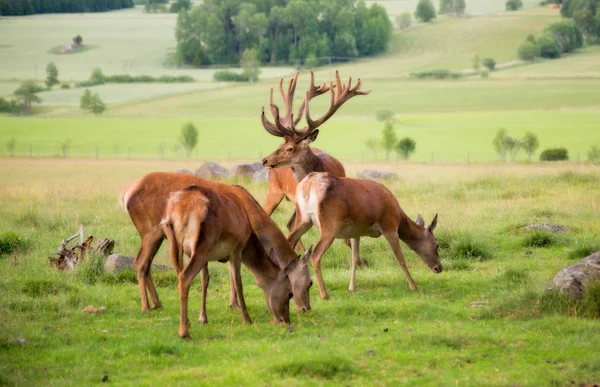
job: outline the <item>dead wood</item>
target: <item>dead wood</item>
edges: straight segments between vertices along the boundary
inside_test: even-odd
[[[86,256],[89,251],[96,251],[105,256],[111,254],[114,248],[114,241],[107,238],[101,239],[94,248],[91,247],[93,239],[91,235],[84,241],[84,230],[82,225],[80,225],[79,231],[70,237],[63,240],[60,247],[57,252],[53,253],[57,257],[52,256],[48,257],[50,264],[59,270],[70,270],[79,262],[85,259]],[[79,242],[69,246],[69,243],[78,237],[79,235]]]

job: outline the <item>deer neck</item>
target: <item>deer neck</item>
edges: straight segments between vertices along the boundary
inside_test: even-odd
[[[296,181],[300,182],[311,172],[324,172],[324,166],[322,160],[317,156],[313,153],[309,147],[307,147],[302,156],[300,162],[291,167],[292,173]]]
[[[276,279],[280,270],[273,264],[263,248],[255,234],[253,234],[243,250],[242,256],[242,260],[244,264],[252,273],[259,287],[266,291]]]
[[[424,229],[411,220],[409,217],[402,213],[402,218],[400,222],[398,230],[398,234],[399,238],[409,246],[413,251],[417,251],[418,246],[424,235]]]

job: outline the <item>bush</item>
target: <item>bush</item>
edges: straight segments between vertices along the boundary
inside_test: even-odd
[[[491,71],[495,70],[496,62],[493,58],[484,58],[482,61],[483,66],[487,68]]]
[[[404,12],[396,17],[396,24],[399,29],[405,29],[410,27],[412,23],[412,16],[410,12]]]
[[[540,156],[540,160],[543,161],[560,161],[567,160],[569,159],[568,154],[568,150],[565,148],[550,148],[543,151]]]
[[[222,70],[214,73],[213,80],[221,82],[248,82],[250,81],[249,77],[245,74],[239,74],[233,71],[226,70]]]
[[[462,73],[451,72],[450,70],[440,69],[425,71],[417,73],[411,73],[410,76],[414,78],[423,79],[457,79],[463,77]]]
[[[540,47],[534,43],[530,42],[531,41],[527,41],[519,46],[518,51],[518,55],[521,60],[530,61],[536,58],[541,56]]]
[[[508,11],[515,11],[521,9],[523,6],[522,0],[508,0],[505,4],[507,12]]]
[[[561,55],[561,47],[555,37],[550,33],[545,33],[537,39],[537,44],[540,50],[540,55],[545,58],[551,58],[549,59],[559,58]]]
[[[70,85],[67,83],[62,83],[61,85],[61,89],[70,89]]]
[[[600,163],[600,147],[596,146],[592,146],[588,152],[588,161],[589,161],[595,164]]]
[[[9,100],[2,98],[0,98],[0,113],[18,113],[19,111],[19,107],[17,101],[13,100]]]
[[[560,46],[562,53],[568,53],[583,46],[583,35],[581,29],[577,26],[573,20],[570,20],[551,24],[543,31],[553,35]]]
[[[451,243],[449,251],[453,259],[466,259],[483,261],[491,258],[491,254],[488,247],[483,243],[475,240],[469,236],[460,236]]]
[[[177,13],[181,10],[189,10],[191,6],[191,1],[189,0],[177,0],[173,2],[172,2],[169,8],[169,12],[172,13]]]
[[[5,255],[11,254],[19,251],[23,251],[27,249],[29,245],[26,239],[19,234],[13,231],[8,231],[0,234],[0,256]]]
[[[435,9],[431,0],[420,0],[417,6],[415,13],[415,18],[424,22],[428,22],[436,18],[436,13]]]

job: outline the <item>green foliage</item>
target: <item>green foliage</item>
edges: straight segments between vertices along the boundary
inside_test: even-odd
[[[472,59],[472,66],[475,71],[479,71],[479,70],[481,66],[481,59],[479,55],[477,54],[475,54]]]
[[[587,241],[579,244],[573,249],[568,253],[568,258],[574,260],[578,259],[582,259],[599,251],[600,251],[600,243],[596,241]]]
[[[444,14],[458,16],[464,14],[466,6],[465,0],[440,0],[439,14]]]
[[[529,41],[526,41],[519,46],[518,51],[518,57],[522,60],[529,61],[533,60],[537,57],[541,57],[541,52],[540,47],[536,44]]]
[[[416,73],[412,73],[409,75],[413,78],[422,79],[458,79],[463,77],[463,73],[454,72],[444,69],[436,69],[432,70],[424,71]]]
[[[525,236],[522,243],[523,247],[538,247],[545,248],[557,245],[560,241],[556,235],[547,231],[537,230]]]
[[[589,150],[587,156],[589,161],[595,164],[596,164],[600,163],[600,147],[593,145]]]
[[[158,77],[154,77],[149,75],[138,75],[134,76],[127,74],[119,74],[115,75],[103,76],[103,83],[181,83],[194,82],[194,78],[188,75],[173,76],[167,75],[163,75]]]
[[[482,61],[483,66],[487,68],[488,68],[488,70],[492,71],[494,70],[496,65],[496,61],[492,58],[484,58]]]
[[[583,36],[581,30],[574,21],[570,20],[551,24],[544,30],[545,34],[551,34],[557,41],[561,48],[561,53],[568,53],[583,46]]]
[[[409,12],[405,12],[401,14],[396,16],[396,24],[397,28],[401,29],[405,29],[410,27],[412,23],[412,14]]]
[[[72,39],[74,44],[78,46],[80,46],[82,44],[83,40],[82,36],[78,34]]]
[[[494,148],[502,160],[505,161],[506,159],[506,151],[507,153],[506,144],[506,139],[508,136],[506,129],[502,128],[498,130],[492,142],[492,144]]]
[[[545,149],[540,155],[540,161],[560,161],[567,160],[569,159],[568,154],[568,150],[565,148],[560,147],[562,148],[553,148]]]
[[[251,83],[258,80],[258,77],[260,73],[259,62],[257,56],[256,51],[251,49],[246,49],[243,54],[241,59],[240,64],[243,69],[242,75],[248,78]]]
[[[161,0],[146,0],[146,3],[144,8],[147,13],[164,13],[168,12],[168,9],[165,3]]]
[[[19,0],[15,1],[3,0],[0,3],[0,15],[11,16],[18,16],[34,14],[55,13],[71,13],[94,12],[104,12],[116,9],[129,8],[133,7],[133,0],[114,0],[108,1],[86,0],[72,0],[50,1],[41,1]]]
[[[561,46],[553,34],[549,33],[545,33],[537,39],[537,44],[539,47],[541,56],[545,58],[551,58],[549,59],[559,58],[561,55]]]
[[[581,299],[575,300],[568,296],[561,293],[557,290],[546,291],[540,298],[539,302],[541,311],[547,314],[552,313],[558,313],[580,318],[584,317],[596,319],[600,316],[600,281],[592,281],[588,283],[586,291]]]
[[[400,155],[406,160],[409,158],[410,154],[414,153],[414,152],[416,148],[416,143],[412,138],[406,137],[405,137],[398,142],[395,147],[396,152]]]
[[[198,131],[192,122],[188,122],[182,127],[181,132],[180,142],[184,147],[186,151],[186,154],[189,159],[193,150],[196,147],[198,139]]]
[[[92,251],[87,255],[85,259],[79,262],[72,271],[74,277],[84,284],[93,285],[100,281],[103,277],[105,273],[104,270],[104,265],[105,259],[103,255]]]
[[[177,13],[183,10],[188,11],[191,7],[191,0],[176,0],[172,2],[169,8],[169,12],[172,13]]]
[[[522,0],[508,0],[505,5],[506,5],[506,10],[509,11],[515,11],[520,9],[523,7],[523,3]]]
[[[20,87],[16,91],[15,89],[14,95],[20,106],[21,110],[24,115],[29,115],[31,111],[31,107],[33,103],[41,103],[42,99],[35,94],[44,90],[37,83],[31,80],[29,80],[22,83]]]
[[[283,377],[305,377],[329,380],[336,378],[340,378],[346,380],[356,372],[355,367],[351,362],[343,358],[336,356],[332,357],[318,356],[318,358],[306,360],[294,361],[274,366],[273,371]]]
[[[62,83],[61,85],[61,89],[70,89],[70,84],[68,83]]]
[[[375,160],[377,156],[377,152],[380,147],[380,142],[378,139],[374,138],[369,138],[365,143],[366,147],[372,152],[373,158]]]
[[[431,0],[419,0],[415,13],[415,18],[423,22],[429,22],[436,18],[436,12],[433,4]]]
[[[0,97],[0,113],[18,113],[20,109],[19,108],[17,101],[14,99],[10,100]]]
[[[213,81],[224,82],[249,82],[250,80],[246,74],[241,74],[233,71],[225,70],[221,70],[215,72],[213,76]]]
[[[395,115],[393,111],[389,109],[379,109],[377,110],[376,111],[376,117],[377,121],[383,122],[385,121],[392,120],[394,116]]]
[[[95,83],[96,84],[102,84],[105,82],[106,78],[101,68],[97,67],[93,69],[91,74],[89,80]]]
[[[177,51],[175,61],[179,63],[199,66],[222,63],[239,63],[247,50],[255,51],[258,62],[285,63],[299,64],[310,58],[318,58],[331,56],[350,57],[372,56],[384,52],[388,47],[392,34],[392,25],[384,7],[375,3],[368,7],[362,2],[347,2],[343,0],[334,0],[323,6],[307,0],[294,0],[277,5],[270,6],[257,2],[230,3],[224,2],[206,2],[188,11],[179,13],[176,28]]]
[[[381,144],[386,153],[386,160],[389,160],[389,156],[391,152],[394,148],[396,144],[397,140],[397,135],[394,129],[393,124],[391,120],[387,120],[384,125],[382,136],[382,142]]]
[[[90,89],[86,89],[80,100],[80,108],[87,110],[95,114],[100,114],[107,108],[97,93],[91,93]]]
[[[56,66],[53,62],[50,62],[46,67],[46,73],[47,75],[45,83],[48,88],[49,89],[50,89],[55,85],[60,83],[58,79],[58,74],[59,74],[58,70]]]
[[[491,259],[492,255],[488,246],[484,243],[466,234],[459,236],[452,241],[450,245],[449,252],[452,260],[461,259],[483,261]]]
[[[80,99],[80,108],[87,110],[91,108],[93,96],[92,93],[90,89],[85,89],[84,93]]]
[[[25,251],[30,245],[28,241],[21,235],[13,231],[7,231],[0,234],[0,256],[13,254],[13,253]]]
[[[531,132],[526,132],[524,138],[521,140],[520,145],[526,152],[528,155],[529,160],[531,160],[532,155],[539,146],[539,141],[536,135]]]

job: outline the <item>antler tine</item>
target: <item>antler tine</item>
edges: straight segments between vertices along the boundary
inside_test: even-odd
[[[294,77],[290,79],[288,87],[287,94],[283,89],[283,78],[280,79],[279,87],[281,96],[284,103],[285,109],[285,113],[282,120],[281,124],[285,126],[291,126],[292,123],[290,118],[293,110],[293,101],[298,78],[299,76],[299,71],[297,71]]]
[[[266,117],[264,105],[262,109],[261,120],[263,126],[267,132],[277,137],[292,136],[295,134],[283,126],[279,117],[279,110],[277,106],[273,103],[273,88],[270,89],[269,103],[271,114],[272,114],[276,124],[270,123]]]
[[[282,133],[281,137],[286,136],[293,137],[295,133],[282,124],[279,112],[279,108],[275,105],[271,103],[271,110],[273,114],[275,123],[275,127]]]
[[[267,117],[266,119],[265,111],[264,107],[262,108],[261,121],[266,131],[272,135],[279,137],[284,137],[284,134],[279,131],[275,125],[268,121]]]

